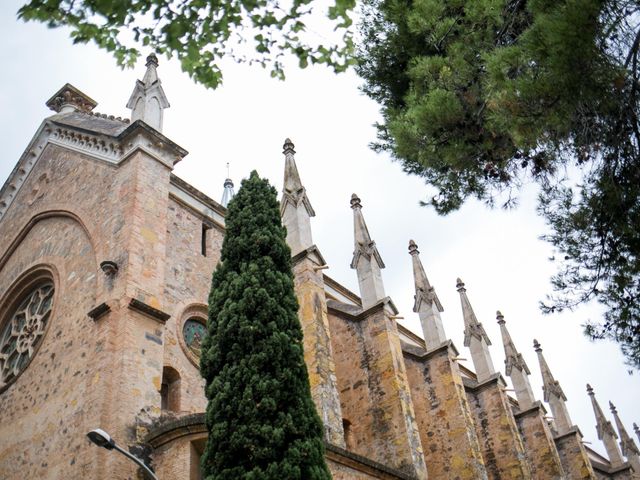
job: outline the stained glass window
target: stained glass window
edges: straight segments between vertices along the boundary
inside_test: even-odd
[[[53,302],[54,287],[51,282],[47,282],[30,291],[0,327],[0,391],[7,387],[21,372],[27,365],[41,341],[49,321]]]
[[[183,333],[184,341],[188,349],[199,358],[201,351],[201,343],[206,332],[206,328],[202,320],[194,317],[185,321],[183,328]]]

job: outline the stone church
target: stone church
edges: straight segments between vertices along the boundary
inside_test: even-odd
[[[207,436],[202,417],[206,404],[198,368],[200,340],[204,334],[210,276],[218,260],[225,229],[225,204],[233,194],[233,183],[227,179],[223,201],[218,203],[171,173],[187,151],[162,134],[163,110],[170,106],[157,75],[157,59],[151,54],[143,80],[137,82],[127,105],[132,111],[131,120],[95,113],[96,101],[67,83],[46,104],[55,114],[43,120],[0,192],[0,479],[143,479],[135,464],[123,456],[91,444],[85,434],[99,426],[122,446],[151,465],[160,480],[199,480],[199,459]],[[510,337],[503,315],[497,312],[513,391],[491,361],[488,336],[476,317],[462,281],[457,281],[465,327],[464,346],[469,349],[475,372],[460,365],[458,351],[443,328],[441,303],[425,272],[416,243],[408,244],[415,278],[415,310],[424,330],[421,338],[397,323],[397,309],[385,292],[381,272],[383,262],[365,222],[361,199],[353,194],[354,250],[351,266],[358,274],[359,294],[353,293],[325,274],[326,265],[319,248],[313,244],[310,218],[315,214],[296,167],[294,144],[284,141],[284,186],[280,208],[293,258],[296,291],[313,398],[324,423],[327,461],[335,479],[640,479],[640,456],[637,444],[611,404],[612,424],[589,387],[600,440],[604,443],[608,459],[585,446],[579,428],[573,424],[560,383],[545,360],[541,345],[535,343],[544,384],[544,398],[537,397],[530,386],[528,365]]]

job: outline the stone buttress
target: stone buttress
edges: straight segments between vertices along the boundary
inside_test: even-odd
[[[513,413],[510,400],[506,393],[506,385],[501,375],[495,371],[488,349],[489,339],[481,323],[479,323],[468,299],[464,283],[458,278],[457,288],[460,295],[465,327],[465,336],[464,345],[470,348],[472,359],[477,375],[477,381],[465,379],[466,393],[474,415],[476,430],[480,443],[484,462],[490,479],[516,478],[521,479],[532,479],[531,469],[527,460],[523,443]]]
[[[583,443],[581,433],[577,426],[572,425],[566,405],[566,397],[559,383],[553,376],[542,353],[542,349],[538,341],[534,339],[534,347],[537,353],[542,376],[544,401],[549,404],[553,418],[552,423],[555,443],[559,454],[564,471],[569,479],[595,479],[596,476]]]
[[[506,326],[505,318],[498,310],[497,319],[500,326],[505,353],[505,373],[511,379],[515,392],[518,405],[514,415],[524,442],[526,455],[532,472],[532,478],[547,479],[563,479],[567,478],[563,469],[551,430],[545,417],[546,411],[541,402],[535,400],[528,376],[530,371],[521,353],[518,352]]]
[[[384,266],[374,242],[370,238],[361,210],[360,199],[354,194],[351,201],[354,217],[355,250],[351,266],[357,270],[363,308],[347,305],[332,301],[330,305],[330,321],[345,429],[346,445],[348,450],[422,479],[427,478],[427,471],[395,318],[397,311],[391,300],[385,296],[380,271]]]
[[[300,180],[294,156],[294,146],[288,138],[284,145],[285,164],[284,189],[281,204],[281,215],[287,231],[287,241],[293,253],[292,266],[294,275],[295,289],[299,304],[299,314],[304,336],[304,353],[308,371],[312,395],[325,429],[325,439],[330,443],[341,447],[345,446],[341,410],[331,343],[324,283],[322,271],[326,267],[324,259],[312,241],[310,221],[310,217],[315,215]]]
[[[414,312],[419,314],[423,329],[426,349],[403,343],[404,357],[422,444],[430,478],[455,478],[463,480],[488,479],[471,411],[457,360],[458,353],[452,342],[446,338],[440,314],[443,309],[433,287],[429,283],[420,259],[417,245],[412,240],[409,245],[409,252],[412,258],[415,288]]]

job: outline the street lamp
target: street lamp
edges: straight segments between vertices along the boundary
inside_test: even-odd
[[[154,480],[158,480],[158,479],[152,470],[140,459],[118,446],[108,433],[101,429],[95,429],[86,434],[90,441],[98,446],[111,450],[114,449],[133,461],[138,465]]]

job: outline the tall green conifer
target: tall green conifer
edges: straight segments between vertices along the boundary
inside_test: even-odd
[[[253,171],[229,205],[226,220],[226,231],[220,262],[213,275],[209,303],[208,334],[202,343],[201,372],[206,381],[207,410],[206,420],[209,436],[202,461],[204,476],[207,480],[316,479],[331,479],[325,463],[322,426],[312,400],[303,352],[302,331],[297,314],[298,304],[294,292],[290,250],[285,241],[285,230],[282,226],[275,189]]]

